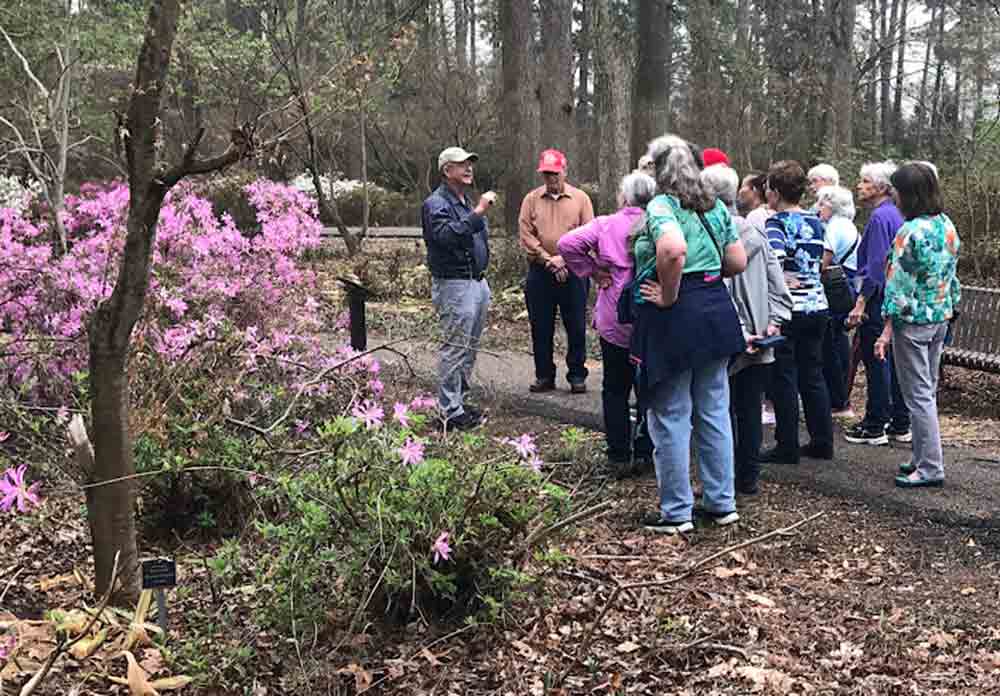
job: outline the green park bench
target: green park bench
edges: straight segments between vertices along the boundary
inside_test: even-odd
[[[1000,373],[1000,289],[976,287],[963,287],[960,305],[960,313],[953,325],[951,342],[944,350],[941,363],[992,373]]]

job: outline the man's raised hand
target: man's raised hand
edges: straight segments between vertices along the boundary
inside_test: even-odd
[[[497,194],[491,190],[482,194],[476,207],[474,212],[477,214],[482,215],[496,202]]]

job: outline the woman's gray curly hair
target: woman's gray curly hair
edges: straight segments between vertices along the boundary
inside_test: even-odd
[[[676,195],[684,208],[702,212],[712,209],[715,204],[715,197],[703,187],[700,178],[700,169],[688,142],[672,134],[668,134],[657,138],[649,144],[647,154],[654,159],[656,170],[656,179],[659,190],[663,193]]]

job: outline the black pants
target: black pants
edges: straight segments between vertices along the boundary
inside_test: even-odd
[[[734,470],[737,490],[752,489],[756,485],[760,470],[760,466],[758,461],[763,433],[761,417],[763,394],[768,372],[769,365],[760,364],[748,366],[730,377],[730,401],[733,420],[733,432],[735,449]]]
[[[839,315],[831,318],[824,336],[823,349],[823,372],[833,410],[840,411],[847,409],[850,405],[848,396],[847,379],[850,367],[850,342],[844,327],[844,317]]]
[[[829,319],[828,311],[809,314],[795,312],[790,323],[783,325],[782,332],[788,340],[776,347],[771,386],[774,402],[776,424],[775,435],[777,446],[782,452],[797,453],[799,446],[799,398],[800,393],[805,411],[807,428],[813,445],[818,448],[833,448],[833,436],[830,400],[823,374],[822,344]]]
[[[558,283],[555,276],[539,264],[530,264],[524,289],[531,328],[536,378],[542,380],[555,380],[556,368],[553,359],[553,344],[557,307],[562,319],[568,341],[568,350],[566,360],[569,381],[584,381],[589,373],[585,367],[586,351],[586,315],[589,280],[578,277],[571,273],[565,283]]]
[[[874,351],[874,346],[883,329],[883,324],[879,313],[876,321],[866,321],[859,328],[862,359],[865,366],[867,395],[865,416],[863,422],[872,429],[881,430],[888,424],[899,430],[909,430],[910,420],[909,412],[905,405],[895,373],[891,349],[886,360],[879,360]],[[872,299],[877,299],[880,306],[882,294],[880,290]]]
[[[651,457],[652,447],[645,424],[645,418],[640,418],[640,429],[636,437],[634,451],[632,445],[632,431],[629,406],[629,397],[634,388],[634,369],[629,360],[629,349],[612,344],[601,338],[600,342],[602,354],[603,366],[602,401],[608,458],[616,462],[629,462],[633,454],[637,458]]]

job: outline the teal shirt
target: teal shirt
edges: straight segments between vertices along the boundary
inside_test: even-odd
[[[708,235],[696,212],[682,208],[678,199],[674,195],[659,194],[646,207],[647,219],[646,224],[636,238],[633,249],[637,279],[635,292],[637,302],[644,302],[638,292],[639,285],[645,280],[656,276],[656,242],[668,231],[676,232],[684,238],[687,248],[683,273],[721,274],[722,262],[719,251],[720,246],[723,253],[728,245],[738,240],[738,235],[729,212],[723,203],[717,199],[714,207],[703,214],[718,245]]]
[[[921,216],[908,221],[899,229],[890,249],[882,313],[896,320],[912,324],[940,323],[951,319],[961,294],[961,287],[956,272],[960,240],[952,222],[944,213],[934,216]]]

